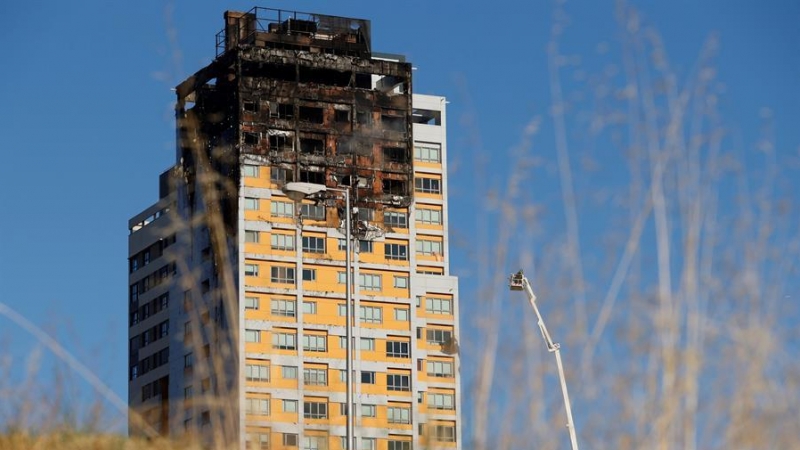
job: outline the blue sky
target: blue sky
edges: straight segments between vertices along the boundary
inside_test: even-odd
[[[126,395],[126,271],[127,219],[157,199],[157,175],[174,162],[173,86],[214,58],[214,34],[221,29],[224,9],[249,10],[254,4],[242,1],[114,2],[91,0],[78,2],[32,1],[0,3],[0,41],[4,42],[0,87],[0,146],[4,160],[0,164],[0,300],[53,334],[125,399]],[[555,166],[546,49],[552,23],[553,2],[364,2],[279,1],[262,6],[371,19],[374,51],[405,54],[415,67],[414,91],[448,96],[452,233],[462,237],[476,234],[473,174],[486,173],[485,186],[499,186],[508,169],[504,155],[520,141],[524,128],[534,116],[542,117],[534,148],[546,168]],[[778,154],[798,157],[800,134],[796,125],[800,112],[800,19],[800,3],[792,1],[650,1],[633,2],[648,23],[660,31],[671,61],[680,73],[689,74],[703,43],[712,34],[719,35],[718,77],[724,85],[719,101],[724,121],[740,137],[743,150],[754,147],[761,133],[759,118],[765,107],[771,111]],[[562,53],[581,55],[580,65],[589,72],[601,71],[605,63],[596,50],[604,43],[617,49],[620,33],[612,1],[571,1],[564,6],[571,19],[561,41]],[[0,316],[0,351],[20,362],[39,344],[6,319]],[[531,195],[557,210],[560,185],[550,179],[537,183]],[[455,247],[450,263],[455,275],[474,275],[476,268],[465,249]],[[464,314],[470,314],[472,282],[465,278],[462,284]],[[475,170],[476,153],[487,159],[488,166]],[[567,78],[564,91],[580,88]]]

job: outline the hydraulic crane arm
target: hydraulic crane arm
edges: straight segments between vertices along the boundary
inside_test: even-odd
[[[515,291],[525,291],[528,297],[530,303],[537,317],[538,325],[546,345],[548,351],[555,354],[563,397],[567,416],[567,426],[570,436],[572,450],[578,450],[578,446],[569,397],[560,352],[560,344],[553,342],[536,303],[536,297],[528,280],[521,269],[520,271],[510,276],[509,283],[510,290]]]

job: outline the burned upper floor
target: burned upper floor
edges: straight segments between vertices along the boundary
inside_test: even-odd
[[[179,158],[185,163],[193,160],[192,146],[205,148],[219,172],[235,178],[242,155],[254,155],[283,174],[281,179],[351,187],[354,200],[362,204],[403,206],[411,202],[413,177],[412,156],[413,146],[412,125],[418,118],[413,114],[411,88],[412,66],[402,59],[372,56],[369,46],[369,22],[314,14],[314,24],[301,24],[301,14],[269,10],[278,14],[278,20],[260,22],[259,10],[246,13],[226,12],[225,50],[209,65],[177,87],[178,100],[177,109],[180,132]]]

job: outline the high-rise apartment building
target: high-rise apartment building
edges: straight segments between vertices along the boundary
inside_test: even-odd
[[[400,450],[461,447],[457,279],[449,273],[446,114],[444,97],[412,94],[412,66],[401,56],[372,53],[369,20],[256,8],[246,13],[226,11],[224,30],[217,35],[217,58],[176,87],[177,163],[160,176],[160,200],[130,220],[129,249],[130,372],[131,433],[154,432],[176,436],[189,432],[211,444],[253,449],[346,449],[347,415],[353,418],[353,450]],[[347,238],[351,238],[352,409],[346,403]],[[318,192],[296,203],[285,194],[288,182],[316,185]],[[342,192],[349,193],[351,208],[346,207]],[[345,233],[347,219],[351,221],[351,237]]]

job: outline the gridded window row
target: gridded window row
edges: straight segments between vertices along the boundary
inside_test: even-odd
[[[245,398],[245,414],[262,415],[270,415],[270,403],[269,399],[253,398]]]
[[[441,162],[441,148],[439,145],[429,144],[422,144],[416,143],[414,149],[414,160],[422,162],[432,162],[437,163]]]
[[[456,429],[454,425],[434,425],[431,429],[432,435],[432,439],[436,441],[445,442],[456,442]]]
[[[406,424],[411,424],[410,411],[410,407],[400,407],[390,406],[387,410],[389,423]]]
[[[372,241],[364,240],[358,240],[358,253],[373,253],[374,246]],[[338,239],[338,251],[346,251],[346,239]]]
[[[450,342],[452,338],[452,331],[449,330],[435,329],[428,328],[426,331],[426,341],[430,344],[446,344]]]
[[[420,208],[415,210],[415,218],[416,222],[426,224],[442,224],[442,211],[438,210]]]
[[[271,299],[271,315],[290,317],[296,317],[296,301],[292,300],[276,299]]]
[[[272,234],[270,237],[270,242],[272,250],[295,250],[295,236],[287,234]]]
[[[427,376],[450,378],[454,376],[453,367],[453,363],[449,361],[432,361],[430,360],[426,362]]]
[[[297,348],[296,341],[296,334],[292,333],[284,333],[278,332],[272,334],[272,347],[275,349],[290,350],[294,350]]]
[[[387,450],[412,450],[412,443],[409,441],[399,441],[389,440]]]
[[[455,409],[455,398],[454,394],[436,393],[430,393],[430,391],[427,395],[428,399],[427,404],[429,408],[434,409],[451,410]]]
[[[270,379],[270,366],[263,364],[246,364],[245,369],[245,377],[247,381],[262,382],[268,382]]]
[[[409,342],[399,341],[386,341],[386,357],[403,358],[410,358]]]
[[[419,177],[415,179],[415,192],[441,194],[441,179],[431,178]]]
[[[320,352],[325,352],[327,349],[326,336],[322,335],[312,335],[304,334],[303,337],[303,348],[305,351]]]
[[[290,202],[285,202],[272,200],[270,203],[270,212],[271,216],[276,217],[294,217],[294,203]],[[249,209],[258,209],[258,207],[254,208]],[[247,202],[246,204],[246,210],[247,208]],[[259,199],[255,199],[256,201]]]
[[[257,178],[259,177],[260,167],[256,165],[243,164],[242,168],[242,172],[244,177],[248,177]]]
[[[306,219],[317,220],[326,220],[326,209],[324,205],[301,204],[301,212],[302,218]]]
[[[410,382],[410,375],[392,374],[387,374],[387,390],[392,391],[411,391]]]
[[[452,300],[448,299],[432,298],[425,298],[426,312],[432,314],[453,315],[452,304]]]
[[[322,419],[327,418],[327,403],[321,402],[310,402],[306,401],[308,402],[304,402],[304,418],[313,419]]]
[[[304,385],[310,385],[323,386],[327,385],[327,370],[323,369],[305,368],[303,372]]]
[[[245,448],[249,450],[268,450],[270,447],[270,434],[268,433],[251,432],[246,434],[246,443]]]
[[[304,252],[319,253],[325,253],[325,238],[320,237],[308,236],[302,236],[302,249]]]
[[[390,211],[384,211],[384,225],[391,227],[400,228],[408,228],[408,223],[407,216],[404,212]]]
[[[385,247],[385,258],[392,260],[408,260],[408,246],[404,244],[392,243],[386,243],[384,249]]]
[[[291,267],[279,266],[272,266],[271,269],[271,281],[275,283],[279,283],[292,284],[295,282],[295,269]]]
[[[361,322],[366,323],[371,323],[378,324],[382,323],[382,307],[360,306],[359,309],[359,318]]]
[[[416,250],[417,254],[426,255],[442,255],[442,243],[438,241],[431,241],[418,239],[416,242]]]
[[[245,230],[244,235],[246,244],[247,243],[259,243],[260,238],[260,234],[259,231],[251,230]]]

